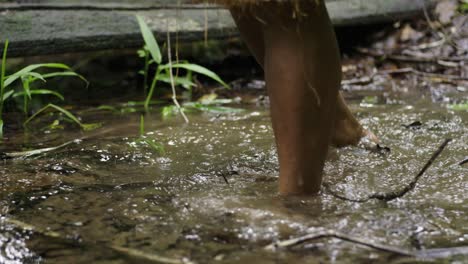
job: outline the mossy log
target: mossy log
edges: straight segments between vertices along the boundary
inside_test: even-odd
[[[47,0],[9,1],[0,1],[0,48],[6,39],[10,40],[9,56],[25,56],[110,49],[135,48],[142,45],[142,41],[136,21],[135,14],[143,15],[159,39],[165,39],[167,31],[176,32],[180,41],[192,41],[203,40],[207,31],[209,39],[223,39],[235,37],[238,33],[228,11],[219,6],[196,5],[183,1],[170,0],[110,1],[83,1],[71,0],[65,1]],[[336,26],[364,24],[396,20],[412,16],[422,11],[424,3],[428,8],[434,1],[430,0],[415,1],[403,0],[329,0],[327,4],[333,21]]]

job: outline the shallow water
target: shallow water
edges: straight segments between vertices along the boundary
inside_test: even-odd
[[[404,196],[391,202],[372,201],[361,203],[342,201],[326,191],[315,197],[281,198],[277,193],[278,164],[268,112],[264,108],[248,109],[241,113],[217,115],[207,113],[190,115],[191,124],[187,125],[177,118],[164,121],[156,114],[146,117],[146,136],[165,145],[165,154],[159,154],[137,140],[139,116],[89,113],[97,119],[108,120],[100,130],[85,135],[76,131],[41,133],[34,137],[21,134],[12,137],[6,151],[27,147],[40,148],[58,145],[69,140],[82,139],[63,148],[38,156],[23,159],[5,160],[0,168],[1,212],[3,216],[0,226],[0,263],[37,263],[45,261],[52,263],[141,263],[144,259],[129,253],[128,249],[178,260],[200,263],[303,263],[336,262],[340,263],[373,262],[411,263],[415,259],[331,238],[316,239],[287,249],[267,251],[262,248],[275,241],[301,236],[318,230],[329,229],[371,242],[408,250],[461,247],[468,246],[468,166],[458,164],[467,157],[468,113],[452,111],[435,104],[424,102],[411,105],[353,105],[360,120],[380,137],[382,142],[391,149],[391,153],[375,153],[355,146],[332,151],[325,169],[325,182],[331,183],[333,191],[350,198],[364,197],[372,193],[398,190],[406,186],[420,170],[444,139],[453,138],[452,142],[419,181],[415,189]],[[465,248],[464,254],[452,254],[436,261],[466,263],[468,256]],[[419,120],[423,125],[407,128],[403,126]],[[26,224],[32,225],[36,231],[28,231]]]

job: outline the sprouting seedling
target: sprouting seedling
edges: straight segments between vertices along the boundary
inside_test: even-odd
[[[188,88],[195,86],[194,82],[192,80],[192,72],[200,74],[210,78],[221,84],[223,86],[227,88],[229,87],[217,74],[202,66],[185,62],[180,62],[172,63],[170,56],[170,44],[167,45],[169,62],[165,64],[162,64],[162,55],[158,44],[154,35],[141,16],[137,16],[137,20],[145,43],[145,48],[142,50],[147,50],[148,54],[150,54],[153,62],[157,65],[155,73],[148,91],[144,106],[146,111],[149,111],[149,106],[155,91],[157,82],[161,81],[170,84],[174,87],[179,85]],[[183,69],[187,71],[186,77],[174,77],[172,73],[173,69]],[[183,111],[179,105],[174,90],[173,99],[175,105],[178,106],[179,111],[183,116]],[[147,61],[145,53],[141,53],[140,55],[145,57],[145,73],[148,70],[146,66],[152,63]],[[170,39],[168,35],[168,43],[170,43]]]
[[[148,146],[154,151],[159,154],[164,154],[165,150],[163,145],[155,140],[154,139],[150,139],[145,136],[145,120],[144,115],[141,115],[140,118],[139,132],[140,134],[139,138],[135,141],[138,143],[142,143]]]

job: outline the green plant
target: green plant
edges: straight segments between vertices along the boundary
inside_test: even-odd
[[[5,84],[6,64],[6,59],[9,41],[8,42],[8,38],[5,42],[4,50],[3,51],[1,67],[0,74],[0,138],[3,138],[3,117],[2,119],[3,113],[3,109],[5,97]]]
[[[23,111],[27,117],[28,116],[29,110],[29,104],[33,96],[38,95],[52,95],[64,101],[64,96],[55,91],[47,89],[34,87],[36,82],[40,81],[45,83],[49,79],[57,77],[77,77],[84,81],[88,85],[87,80],[82,76],[76,73],[67,65],[60,63],[51,63],[35,64],[27,66],[13,74],[6,77],[6,60],[9,42],[6,40],[3,52],[1,67],[0,86],[0,137],[3,137],[3,126],[4,122],[2,118],[4,105],[5,101],[12,98],[23,97]],[[52,108],[62,113],[71,120],[79,125],[86,130],[96,127],[96,124],[83,124],[72,114],[68,111],[54,104],[48,104],[48,105],[39,110],[24,122],[25,127],[31,120],[47,109]],[[51,69],[62,70],[57,72],[41,73],[37,72],[37,70],[44,69]],[[21,81],[21,88],[19,91],[12,88],[14,83],[19,80]]]
[[[468,101],[460,103],[448,105],[448,109],[449,108],[456,111],[468,111]]]
[[[49,104],[39,110],[24,122],[24,126],[26,126],[34,119],[39,115],[49,109],[51,109],[59,112],[63,114],[73,122],[78,125],[84,130],[86,131],[93,130],[102,126],[101,125],[100,123],[95,123],[87,124],[83,123],[70,112],[61,107],[58,106],[53,104]]]
[[[33,87],[33,84],[38,81],[41,81],[45,83],[47,79],[58,77],[77,77],[88,83],[84,77],[72,71],[67,65],[59,63],[47,63],[43,64],[38,64],[30,65],[10,76],[6,77],[5,84],[7,86],[12,85],[16,80],[21,80],[22,87],[22,91],[18,91],[16,92],[11,88],[5,98],[6,101],[10,96],[14,98],[14,97],[23,96],[23,110],[26,116],[30,110],[28,109],[30,100],[31,100],[33,95],[52,95],[64,101],[64,97],[59,93],[51,90],[45,89],[38,89]],[[64,71],[55,72],[43,74],[34,71],[42,68],[48,68],[64,70]]]
[[[229,87],[219,76],[210,70],[202,66],[184,61],[180,61],[173,63],[171,59],[171,53],[170,37],[167,38],[168,60],[167,64],[162,64],[162,55],[158,44],[154,35],[141,16],[137,16],[137,20],[145,43],[144,49],[139,52],[140,56],[145,58],[145,67],[142,74],[146,77],[145,80],[148,81],[148,72],[151,64],[156,64],[156,68],[155,73],[148,91],[144,105],[146,111],[149,111],[149,106],[156,88],[157,82],[163,82],[168,83],[172,86],[173,94],[172,99],[177,110],[186,118],[184,114],[184,109],[178,104],[175,88],[177,86],[181,86],[187,89],[191,89],[195,85],[193,81],[192,73],[197,73],[203,75],[212,79],[219,83],[223,86],[227,88]],[[173,69],[184,69],[187,73],[185,77],[174,76]]]
[[[184,109],[188,112],[192,112],[199,111],[212,113],[216,114],[233,113],[237,113],[245,111],[244,109],[235,108],[231,107],[223,106],[235,103],[235,99],[217,99],[217,94],[211,93],[213,94],[208,94],[202,97],[196,102],[187,102],[183,104]],[[162,111],[163,118],[166,118],[172,116],[176,113],[177,109],[172,105],[163,108]]]
[[[468,1],[466,0],[462,0],[460,4],[459,5],[459,10],[461,13],[465,13],[468,12]]]
[[[144,115],[141,115],[140,118],[140,127],[139,125],[140,134],[139,138],[136,140],[136,144],[137,143],[143,144],[148,146],[154,151],[159,154],[164,154],[165,150],[163,145],[160,143],[152,139],[147,138],[145,135],[145,122]]]

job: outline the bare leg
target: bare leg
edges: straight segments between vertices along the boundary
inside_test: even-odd
[[[266,22],[262,27],[262,34],[264,41],[264,57],[263,62],[271,105],[271,112],[280,163],[280,194],[313,194],[319,191],[322,178],[322,171],[335,120],[338,94],[341,78],[340,60],[333,29],[324,6],[316,7],[306,7],[310,16],[299,19],[292,18],[292,7],[280,6],[276,3],[270,2],[261,5],[252,11],[254,17],[260,17]]]
[[[259,64],[264,68],[265,51],[263,25],[252,11],[253,10],[232,8],[230,11],[242,35],[242,37]],[[332,137],[331,144],[340,147],[348,145],[354,145],[358,143],[361,138],[366,134],[362,127],[353,115],[347,106],[340,92],[338,95],[337,113],[335,128],[332,132]]]

